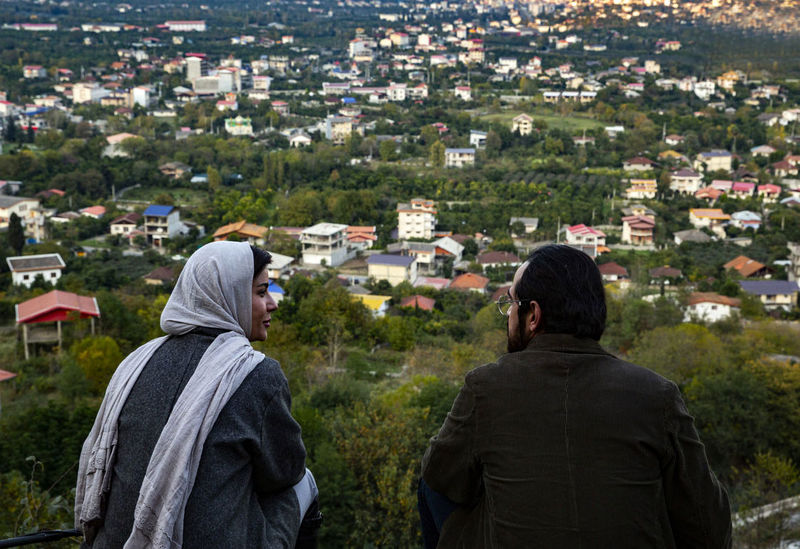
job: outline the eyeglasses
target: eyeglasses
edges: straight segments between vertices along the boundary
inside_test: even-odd
[[[500,313],[504,316],[508,316],[510,311],[511,305],[514,303],[521,303],[526,300],[514,300],[507,296],[502,297],[495,302]]]

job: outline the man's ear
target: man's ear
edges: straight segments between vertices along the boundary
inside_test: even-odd
[[[543,322],[542,310],[537,301],[531,301],[529,304],[530,316],[528,319],[530,333],[534,334],[542,328]]]

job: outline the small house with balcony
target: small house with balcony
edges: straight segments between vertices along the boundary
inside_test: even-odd
[[[142,214],[144,218],[143,229],[144,235],[148,243],[155,247],[163,247],[164,240],[174,237],[180,233],[182,226],[180,219],[180,213],[178,208],[174,206],[162,205],[149,205]]]
[[[348,245],[347,234],[347,225],[323,222],[301,230],[300,241],[302,247],[303,263],[311,265],[323,265],[335,267],[354,257],[356,252]]]
[[[135,231],[142,217],[141,213],[131,212],[116,218],[110,222],[109,226],[111,235],[129,236],[133,231]]]
[[[653,244],[654,238],[655,221],[652,217],[641,215],[624,216],[622,219],[623,226],[621,240],[622,243],[640,246],[648,246]]]
[[[475,161],[476,150],[473,148],[445,148],[445,167],[452,167],[461,168],[461,167],[474,165]]]

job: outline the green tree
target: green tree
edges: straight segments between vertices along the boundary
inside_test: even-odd
[[[17,255],[20,255],[25,243],[25,238],[24,231],[20,217],[15,213],[11,213],[9,219],[7,237],[9,246],[14,250]]]
[[[91,336],[74,343],[70,350],[70,354],[81,368],[90,384],[91,388],[95,394],[103,394],[110,379],[123,357],[118,345],[110,336]]]
[[[390,161],[395,159],[396,153],[396,144],[393,139],[388,139],[381,142],[379,146],[379,153],[381,160],[386,161]]]
[[[429,161],[431,165],[437,168],[443,167],[445,162],[445,146],[441,141],[437,140],[430,146],[429,153]]]

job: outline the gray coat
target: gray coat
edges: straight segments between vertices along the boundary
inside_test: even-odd
[[[290,396],[287,381],[277,362],[267,357],[245,379],[221,412],[205,442],[195,482],[186,506],[184,524],[184,545],[186,549],[293,547],[300,522],[298,503],[291,486],[301,479],[305,470],[305,453],[299,426],[290,413]],[[199,328],[188,334],[172,337],[159,348],[145,367],[127,399],[120,416],[117,456],[113,469],[105,521],[92,547],[96,549],[122,548],[132,529],[134,509],[152,451],[175,403],[207,348],[221,331]]]

